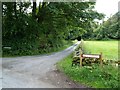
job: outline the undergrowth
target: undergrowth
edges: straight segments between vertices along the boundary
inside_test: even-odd
[[[26,47],[28,46],[23,46],[25,47],[21,46],[21,49],[15,50],[11,48],[12,49],[5,49],[3,48],[2,50],[3,54],[2,52],[2,57],[12,57],[21,56],[34,55],[48,54],[50,54],[50,53],[59,51],[63,50],[68,47],[72,45],[74,43],[70,41],[63,41],[63,42],[60,46],[50,47],[49,46],[46,48],[36,48],[30,49]]]

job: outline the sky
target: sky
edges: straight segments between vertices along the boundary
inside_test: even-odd
[[[104,13],[106,16],[106,20],[108,16],[109,18],[110,16],[116,14],[114,13],[118,12],[118,3],[120,0],[96,0],[96,4],[95,9],[96,10],[101,13]]]

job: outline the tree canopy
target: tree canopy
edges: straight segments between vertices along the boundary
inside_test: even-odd
[[[120,29],[119,31],[120,28],[119,27],[120,19],[119,21],[120,16],[120,12],[118,12],[106,21],[104,21],[104,23],[99,26],[96,30],[97,35],[96,33],[96,39],[120,39],[119,33]]]
[[[54,48],[58,48],[63,46],[64,44],[64,40],[71,40],[81,38],[81,37],[90,33],[93,27],[92,27],[95,22],[94,23],[94,19],[101,19],[105,16],[104,15],[95,11],[94,12],[94,8],[95,2],[39,2],[39,6],[37,7],[35,0],[34,2],[4,2],[2,3],[3,9],[3,34],[2,32],[3,40],[3,47],[5,46],[9,46],[13,49],[10,50],[15,52],[11,53],[14,55],[29,54],[40,53],[44,52],[48,52]],[[30,10],[31,8],[31,12]]]

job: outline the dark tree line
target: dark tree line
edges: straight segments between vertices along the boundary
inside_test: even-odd
[[[56,48],[56,49],[62,47],[65,43],[66,39],[67,41],[69,40],[80,39],[84,34],[88,34],[92,29],[91,25],[95,24],[94,23],[94,19],[101,19],[103,18],[103,14],[98,13],[92,9],[94,9],[95,2],[79,2],[81,3],[75,2],[67,2],[69,3],[61,2],[39,2],[39,6],[37,8],[36,0],[33,1],[35,2],[4,2],[2,3],[3,11],[3,31],[2,35],[3,39],[3,47],[7,46],[11,47],[11,50],[4,50],[3,48],[3,54],[9,53],[13,55],[20,55],[37,54],[45,52],[49,52]]]

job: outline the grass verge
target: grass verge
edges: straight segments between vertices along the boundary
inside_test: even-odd
[[[85,53],[100,54],[102,51],[103,55],[103,58],[106,59],[114,60],[118,60],[118,41],[84,41],[84,46],[83,47],[85,51]]]
[[[88,68],[89,67],[85,66],[81,68],[78,66],[74,66],[72,67],[73,54],[72,54],[68,56],[59,62],[57,64],[57,68],[64,73],[69,77],[70,77],[70,79],[81,84],[84,84],[86,86],[96,88],[116,88],[120,87],[119,82],[119,78],[120,70],[119,72],[118,67],[111,65],[105,65],[101,68],[98,64],[94,64],[93,66]],[[103,56],[109,59],[113,59],[112,60],[118,57],[118,53],[117,50],[118,52],[117,43],[119,42],[115,41],[85,41],[83,49],[84,47],[86,51],[94,54],[99,53],[102,51],[102,53],[105,55]]]
[[[78,66],[73,66],[73,67],[71,66],[72,62],[71,63],[72,59],[72,54],[70,55],[59,62],[57,64],[57,68],[61,71],[65,73],[70,79],[74,81],[89,87],[98,88],[118,88],[118,81],[119,83],[118,76],[118,68],[111,65],[108,66],[108,65],[103,66],[103,68],[100,68],[98,64],[97,66],[97,64],[92,66],[92,68],[83,67],[81,68]]]

